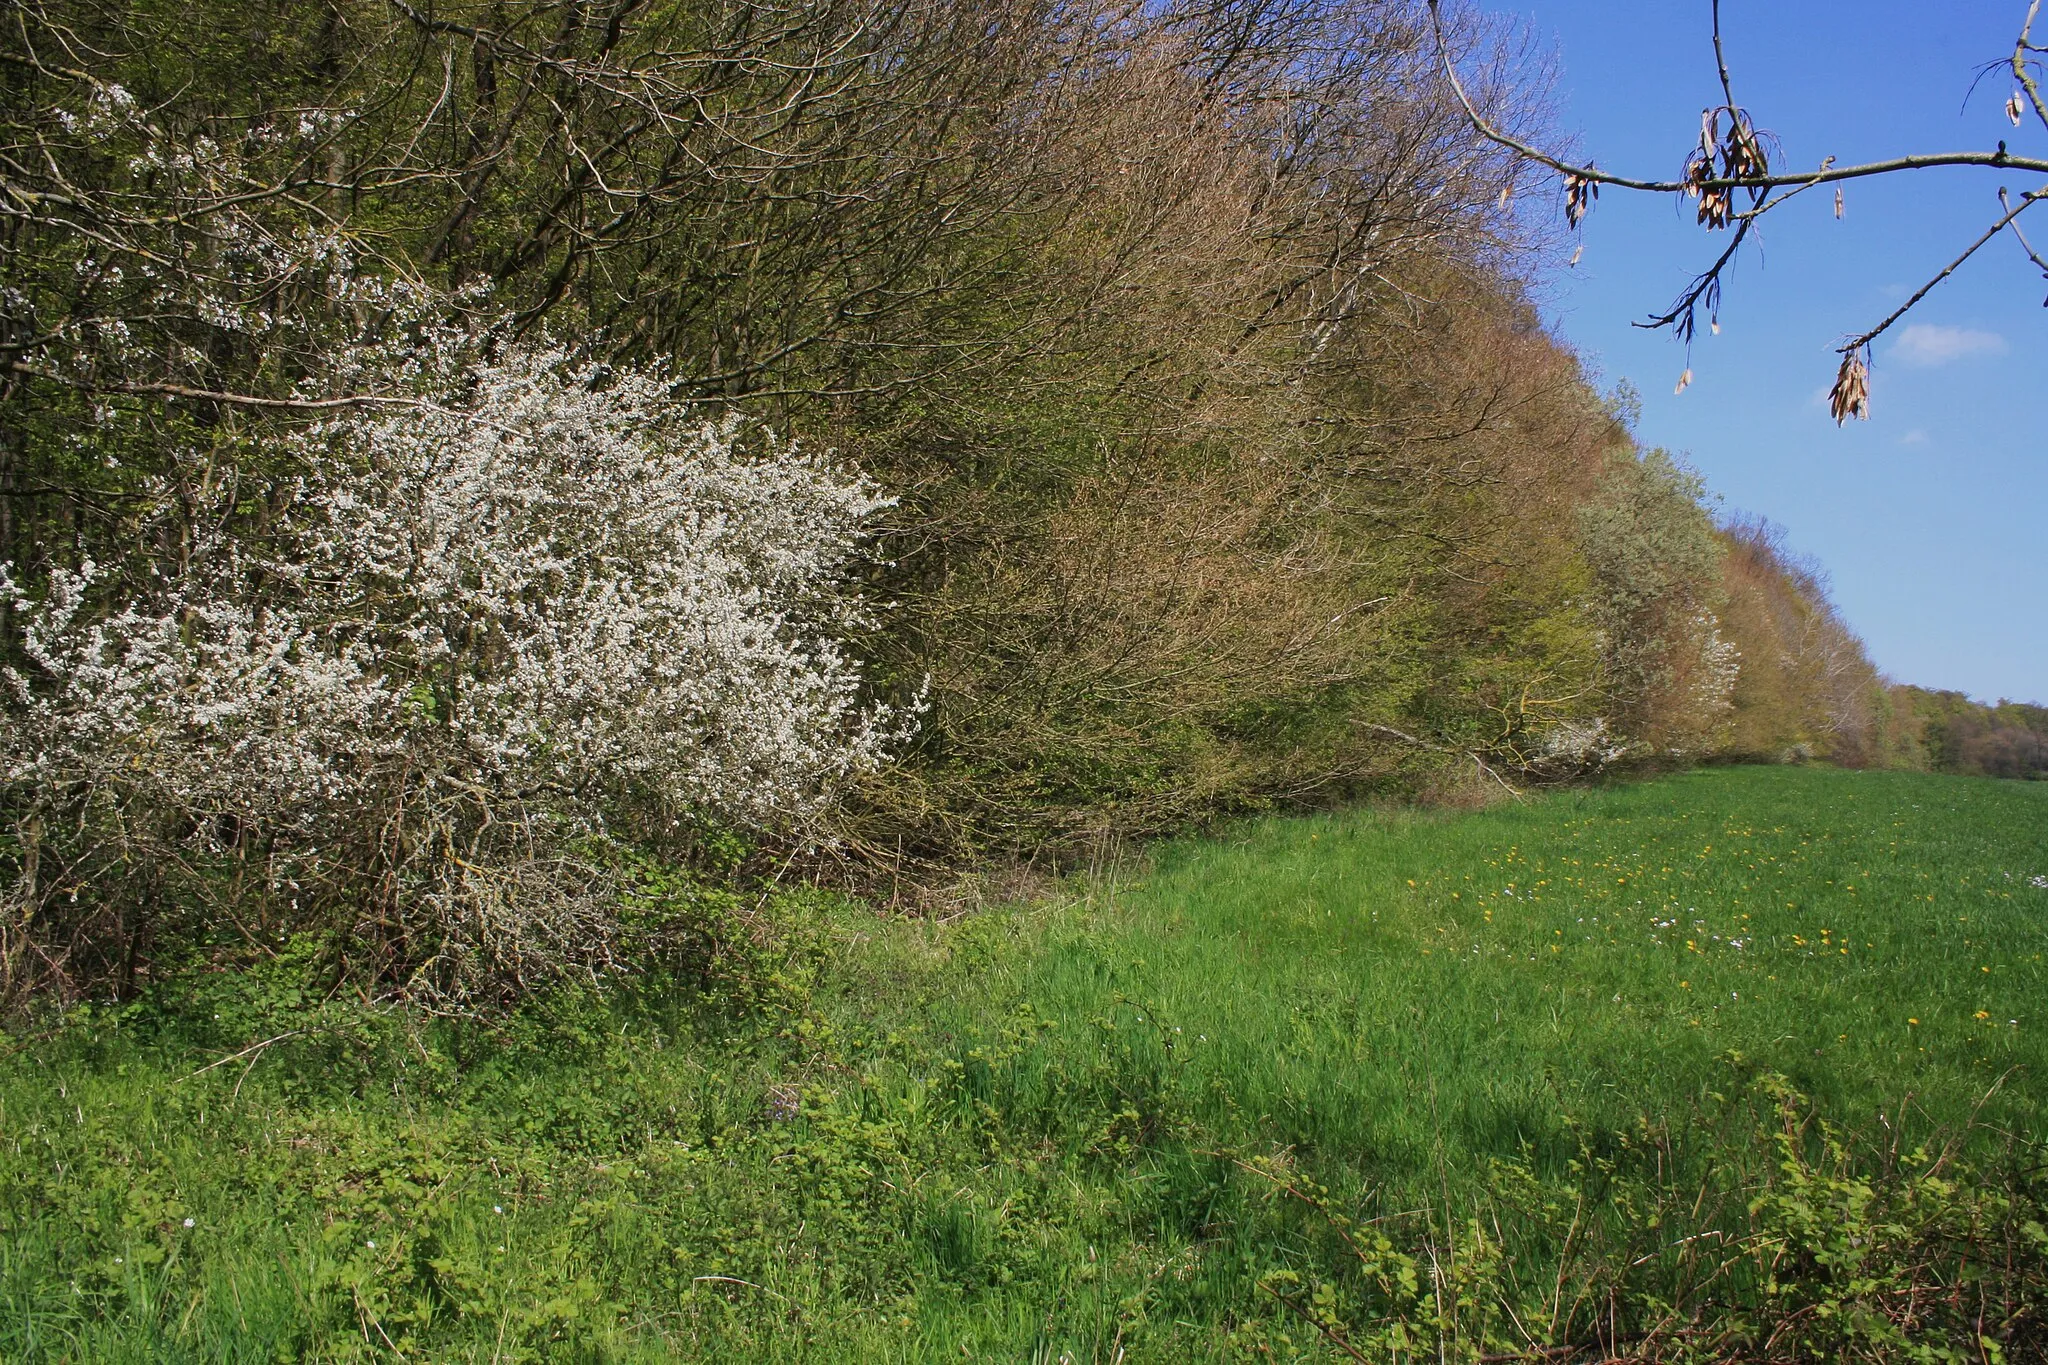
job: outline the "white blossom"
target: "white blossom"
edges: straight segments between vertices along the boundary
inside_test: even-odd
[[[1561,720],[1550,726],[1543,735],[1532,766],[1574,772],[1602,768],[1629,754],[1633,745],[1611,732],[1607,718],[1595,717],[1587,721]]]
[[[19,567],[0,566],[27,667],[0,670],[8,712],[0,736],[0,779],[46,808],[145,810],[195,851],[220,853],[260,832],[274,888],[382,886],[382,915],[431,940],[439,980],[526,972],[606,953],[617,896],[580,848],[627,822],[708,816],[789,831],[816,819],[846,777],[877,765],[903,717],[860,699],[862,679],[840,640],[860,606],[837,585],[865,518],[887,503],[867,481],[816,453],[678,405],[659,374],[578,367],[560,353],[515,348],[485,365],[445,335],[406,353],[397,368],[421,403],[346,414],[301,432],[279,453],[298,475],[259,490],[222,478],[196,512],[164,490],[149,539],[181,545],[147,581],[116,582],[88,563],[30,594]]]

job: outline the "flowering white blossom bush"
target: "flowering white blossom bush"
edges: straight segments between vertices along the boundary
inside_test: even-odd
[[[598,851],[623,823],[638,835],[706,817],[799,831],[824,809],[841,780],[878,763],[898,718],[859,700],[861,677],[839,641],[859,607],[836,583],[866,517],[886,503],[866,481],[795,445],[750,435],[738,420],[708,421],[672,400],[659,374],[580,368],[554,352],[514,349],[491,363],[461,365],[458,346],[411,378],[440,400],[339,416],[289,437],[292,476],[259,489],[220,479],[197,509],[167,496],[144,539],[169,546],[146,581],[102,581],[95,567],[51,572],[39,594],[0,567],[26,666],[7,668],[0,770],[24,819],[24,912],[37,914],[39,853],[61,859],[72,897],[92,898],[149,859],[148,894],[166,896],[162,877],[224,861],[255,870],[275,903],[345,919],[340,938],[411,974],[415,987],[458,997],[610,955],[620,892]]]
[[[1613,734],[1606,718],[1597,716],[1588,721],[1559,720],[1546,731],[1529,764],[1534,771],[1576,774],[1603,768],[1626,756],[1631,750],[1630,742]]]
[[[1719,618],[1712,610],[1700,609],[1686,618],[1684,634],[1666,643],[1667,655],[1658,671],[1675,682],[1660,708],[1665,720],[1668,755],[1711,751],[1720,742],[1733,708],[1733,697],[1741,666],[1740,649],[1721,636]],[[1537,732],[1535,744],[1521,756],[1525,771],[1542,778],[1570,778],[1586,775],[1653,751],[1645,740],[1618,732],[1606,716],[1556,718]],[[1611,638],[1600,632],[1596,636],[1613,657]]]
[[[1691,616],[1689,632],[1672,646],[1683,687],[1669,702],[1670,754],[1709,753],[1724,744],[1734,708],[1734,693],[1742,668],[1741,650],[1721,634],[1719,618],[1714,611],[1702,609]]]

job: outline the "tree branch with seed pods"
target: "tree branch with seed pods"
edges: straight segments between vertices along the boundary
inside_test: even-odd
[[[1689,349],[1702,308],[1716,332],[1725,275],[1758,220],[1787,201],[1818,186],[1836,184],[1835,215],[1843,214],[1841,182],[1942,167],[1970,167],[2048,174],[2048,158],[2014,154],[2001,139],[1993,150],[1910,154],[1843,166],[1831,155],[1812,171],[1787,171],[1773,164],[1767,137],[1759,132],[1750,112],[1735,100],[1722,34],[1719,0],[1712,0],[1713,45],[1723,102],[1702,112],[1698,140],[1686,157],[1680,179],[1660,180],[1623,176],[1554,154],[1499,129],[1467,91],[1443,41],[1440,0],[1428,0],[1445,76],[1469,123],[1483,138],[1563,177],[1566,223],[1576,232],[1604,186],[1655,194],[1682,195],[1697,202],[1696,222],[1707,231],[1733,230],[1725,250],[1680,293],[1671,307],[1634,324],[1645,329],[1669,329]],[[1852,416],[1867,420],[1871,344],[1989,242],[2009,230],[2031,263],[2048,279],[2048,263],[2023,234],[2017,219],[2048,196],[2048,184],[2013,195],[2003,184],[1997,190],[2001,213],[1990,226],[1886,318],[1835,348],[1841,358],[1830,396],[1830,411],[1839,425]],[[2043,0],[2031,0],[2009,57],[1984,69],[2010,69],[2015,87],[2002,108],[2015,128],[2031,119],[2048,131],[2048,100],[2040,87],[2048,48],[2033,40]],[[1677,386],[1681,392],[1692,379],[1687,367]]]

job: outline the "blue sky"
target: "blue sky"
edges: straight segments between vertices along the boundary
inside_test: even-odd
[[[1839,342],[1874,325],[1996,219],[1998,187],[2035,188],[2034,177],[1959,168],[1848,182],[1842,221],[1824,189],[1792,202],[1762,221],[1762,243],[1730,277],[1717,337],[1702,327],[1691,352],[1692,386],[1674,395],[1687,352],[1666,333],[1637,330],[1630,323],[1666,306],[1726,242],[1694,226],[1690,203],[1607,189],[1584,224],[1577,268],[1565,241],[1545,296],[1551,322],[1609,385],[1626,378],[1642,393],[1641,439],[1684,453],[1728,509],[1764,514],[1785,527],[1793,547],[1822,561],[1844,614],[1891,677],[1991,698],[2048,701],[2048,312],[2048,284],[2009,238],[1989,244],[1876,344],[1871,420],[1837,430],[1825,409]],[[1737,98],[1782,143],[1779,165],[1814,166],[1831,153],[1845,163],[1917,151],[1988,149],[2004,138],[2016,152],[2048,156],[2038,124],[2015,130],[2002,112],[2012,78],[1992,72],[1964,105],[1976,68],[2010,53],[2025,1],[1723,0],[1723,26]],[[1535,41],[1558,59],[1558,127],[1604,168],[1640,177],[1675,178],[1706,106],[1720,103],[1707,0],[1488,2],[1489,9],[1526,22]],[[2048,255],[2048,206],[2032,211],[2028,237]]]

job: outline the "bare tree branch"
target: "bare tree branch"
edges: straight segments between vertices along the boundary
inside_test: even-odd
[[[1866,347],[1915,306],[1933,289],[1999,233],[2014,224],[2019,215],[2035,203],[2048,196],[2048,188],[2023,194],[2018,205],[2012,207],[1959,255],[1930,279],[1897,309],[1874,327],[1837,348],[1838,352],[1847,355]],[[2000,194],[2002,204],[2007,202],[2002,188]]]
[[[2031,59],[2027,54],[2043,50],[2031,44],[2031,31],[2040,14],[2041,0],[2032,0],[2020,32],[2016,40],[2010,63],[2015,79],[2027,95],[2033,112],[2044,128],[2048,128],[2048,105],[2031,68],[2039,64]],[[2013,110],[2013,122],[2018,123],[2017,111]]]
[[[1701,180],[1643,180],[1603,171],[1593,164],[1567,161],[1499,130],[1476,106],[1462,85],[1446,46],[1441,48],[1447,80],[1476,131],[1489,140],[1557,173],[1600,184],[1647,192],[1682,194],[1698,189],[1753,190],[1812,186],[1899,172],[1954,166],[1973,166],[2048,172],[2048,159],[2012,155],[2001,142],[1996,150],[1914,154],[1845,166],[1826,165],[1811,172],[1708,177]],[[1429,0],[1432,19],[1436,23],[1441,0]]]
[[[2048,259],[2044,259],[2033,247],[2016,222],[2017,212],[2011,212],[2005,220],[2028,258],[2043,271],[2044,277],[2048,277]],[[1999,193],[2001,205],[2010,208],[2009,200],[2005,188],[2001,186]],[[2038,191],[2032,197],[2037,199],[2042,192]]]
[[[2048,172],[2048,159],[2012,154],[2001,140],[1995,150],[1912,154],[1839,167],[1831,156],[1812,172],[1773,171],[1747,111],[1736,104],[1721,25],[1720,0],[1711,0],[1712,46],[1725,105],[1703,112],[1699,145],[1689,155],[1685,178],[1673,181],[1632,178],[1601,170],[1591,162],[1569,161],[1500,130],[1466,91],[1444,38],[1439,0],[1427,0],[1445,78],[1469,122],[1482,137],[1564,177],[1567,221],[1576,229],[1603,184],[1648,193],[1681,194],[1700,199],[1699,222],[1710,231],[1735,224],[1733,239],[1709,268],[1697,275],[1671,308],[1634,325],[1651,329],[1669,327],[1683,344],[1693,341],[1698,308],[1718,309],[1724,274],[1759,217],[1813,186],[1917,170],[1961,166]],[[1831,398],[1836,420],[1867,415],[1868,346],[1995,236],[2010,226],[2030,260],[2048,274],[2048,266],[2016,225],[2018,216],[2048,193],[2048,188],[2027,192],[2015,206],[2000,187],[2001,218],[1881,322],[1836,349],[1844,357]],[[2008,63],[2019,87],[2005,108],[2015,125],[2022,120],[2021,91],[2044,127],[2048,127],[2048,110],[2036,74],[2040,49],[2030,40],[2043,0],[2031,0]],[[1751,208],[1737,212],[1729,200],[1737,190],[1751,195]],[[1720,116],[1729,118],[1728,132],[1719,133]]]
[[[86,393],[145,395],[210,402],[255,409],[307,412],[374,406],[386,406],[428,409],[434,406],[421,400],[388,395],[361,394],[322,399],[280,398],[203,389],[174,383],[80,380],[15,360],[8,360],[1,367],[8,372],[55,383]]]
[[[1720,276],[1733,260],[1755,221],[1753,216],[1745,215],[1740,220],[1728,246],[1708,270],[1698,275],[1670,309],[1645,321],[1633,322],[1631,326],[1651,330],[1671,326],[1680,340],[1689,344],[1695,332],[1697,307],[1704,301],[1711,315],[1717,314],[1721,289]]]

